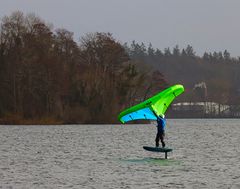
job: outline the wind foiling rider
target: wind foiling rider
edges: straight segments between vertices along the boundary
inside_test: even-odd
[[[156,143],[156,147],[159,147],[159,141],[160,139],[163,149],[165,146],[164,138],[165,134],[166,120],[164,117],[166,116],[162,115],[158,115],[160,116],[157,116],[157,133],[155,141]]]

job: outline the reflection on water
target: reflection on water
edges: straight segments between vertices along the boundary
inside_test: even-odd
[[[120,161],[125,162],[133,163],[146,164],[154,164],[160,166],[174,166],[182,164],[180,163],[182,162],[178,160],[158,158],[144,157],[146,158],[127,159],[120,159]]]
[[[168,154],[168,159],[163,159],[165,154],[159,154],[146,151],[141,147],[146,146],[154,146],[155,140],[156,129],[155,125],[80,125],[56,126],[1,126],[0,139],[0,188],[77,188],[85,189],[118,188],[136,188],[140,189],[171,188],[240,188],[240,122],[236,119],[222,120],[203,120],[199,119],[193,120],[185,120],[168,120],[166,135],[166,139],[167,147],[173,148],[173,152]]]

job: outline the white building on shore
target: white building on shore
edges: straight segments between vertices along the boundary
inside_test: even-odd
[[[214,102],[179,102],[181,103],[176,103],[172,105],[172,110],[177,111],[188,112],[200,112],[207,115],[228,115],[230,112],[230,106]]]

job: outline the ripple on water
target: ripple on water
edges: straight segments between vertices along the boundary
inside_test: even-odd
[[[79,125],[57,126],[1,126],[0,139],[0,188],[79,188],[83,189],[96,188],[136,188],[140,189],[169,188],[240,188],[240,144],[240,125],[238,120],[179,120],[168,120],[166,139],[167,145],[175,149],[169,155],[169,159],[157,158],[164,157],[164,154],[157,155],[149,153],[141,148],[145,145],[154,145],[156,130],[155,125]]]

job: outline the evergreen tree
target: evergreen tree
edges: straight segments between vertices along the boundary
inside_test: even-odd
[[[188,45],[186,49],[185,48],[186,54],[187,56],[191,57],[195,57],[195,53],[192,46]]]
[[[153,48],[151,43],[149,43],[148,50],[147,49],[148,56],[153,57],[155,54],[155,50]]]
[[[162,51],[157,48],[155,52],[155,55],[159,58],[163,56],[163,55]]]
[[[173,54],[175,57],[179,57],[180,55],[180,50],[178,45],[176,45],[173,49]]]
[[[223,54],[224,59],[225,61],[229,61],[230,59],[230,54],[226,49]]]
[[[167,56],[168,57],[172,55],[170,49],[171,48],[165,48],[164,51],[164,56]]]

